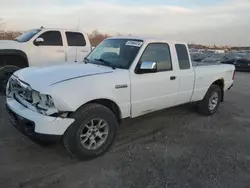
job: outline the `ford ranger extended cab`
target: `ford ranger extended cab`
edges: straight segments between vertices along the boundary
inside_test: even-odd
[[[41,28],[39,29],[35,29],[24,33],[15,39],[11,40],[0,41],[0,90],[5,91],[6,84],[10,76],[15,71],[21,68],[32,66],[51,65],[56,63],[69,62],[82,62],[85,56],[89,54],[91,50],[91,46],[87,34],[76,30],[54,29]]]
[[[235,69],[234,65],[205,65],[192,67],[187,45],[179,42],[172,42],[167,40],[131,37],[118,37],[106,39],[100,44],[87,56],[82,64],[78,63],[51,66],[40,68],[33,67],[20,70],[14,73],[8,81],[6,93],[7,107],[12,122],[23,133],[31,138],[44,141],[61,139],[69,153],[81,159],[87,159],[96,157],[107,151],[114,140],[119,123],[125,118],[134,118],[152,112],[186,103],[197,102],[197,106],[200,113],[206,115],[212,115],[218,110],[220,102],[224,101],[224,93],[233,86]]]

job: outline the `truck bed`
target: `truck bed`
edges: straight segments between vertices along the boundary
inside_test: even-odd
[[[221,64],[219,63],[197,63],[193,65],[193,69],[195,74],[195,80],[194,93],[192,97],[192,101],[198,101],[202,99],[206,93],[211,84],[212,83],[216,80],[221,79],[223,79],[224,85],[223,87],[224,91],[231,87],[233,80],[234,65]]]

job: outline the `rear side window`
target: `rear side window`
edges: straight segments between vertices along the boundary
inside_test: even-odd
[[[60,32],[58,31],[48,31],[44,33],[39,36],[38,38],[43,38],[44,40],[45,41],[41,44],[39,45],[42,46],[63,46],[62,37]]]
[[[66,34],[68,46],[86,46],[86,41],[82,33],[74,32],[66,32]]]
[[[176,44],[175,46],[177,54],[179,65],[179,67],[181,70],[190,69],[190,62],[187,49],[185,45],[181,44]]]

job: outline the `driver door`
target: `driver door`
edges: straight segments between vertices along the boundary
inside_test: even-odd
[[[158,110],[169,107],[174,106],[175,104],[178,91],[178,78],[175,76],[177,72],[173,69],[169,45],[166,43],[152,43],[147,46],[138,63],[137,69],[142,62],[148,61],[157,63],[157,72],[140,74],[136,73],[136,71],[131,71],[131,93],[132,117],[136,117],[145,114]]]

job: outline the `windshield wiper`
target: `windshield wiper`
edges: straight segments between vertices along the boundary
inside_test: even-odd
[[[113,69],[116,69],[110,62],[100,58],[101,59],[93,59],[100,62],[101,62],[105,64]]]

